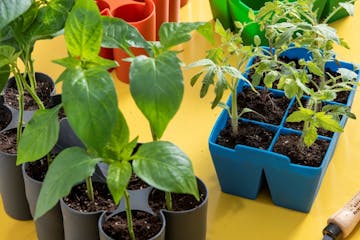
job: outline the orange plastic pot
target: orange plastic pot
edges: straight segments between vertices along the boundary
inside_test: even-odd
[[[169,20],[169,9],[170,1],[178,1],[176,0],[153,0],[154,4],[155,2],[156,14],[156,38],[158,41],[158,32],[160,27],[163,22],[168,22]]]
[[[112,11],[113,17],[121,18],[137,29],[143,35],[146,40],[151,41],[155,41],[156,37],[156,25],[155,6],[153,0],[146,0],[143,2],[139,2],[133,1],[126,4],[121,5]],[[121,49],[114,49],[114,59],[118,62],[120,66],[115,69],[117,78],[122,82],[129,83],[129,77],[130,63],[122,60],[130,56]],[[140,49],[132,48],[131,51],[135,56],[141,55],[145,55],[146,53],[144,49]]]
[[[169,22],[179,22],[180,17],[179,16],[181,0],[171,0],[169,3]]]
[[[188,0],[181,0],[181,7],[185,6],[188,2]]]
[[[104,16],[112,16],[111,13],[110,9],[110,5],[105,1],[101,0],[97,0],[97,5],[99,9],[101,15]],[[113,50],[109,48],[101,48],[99,53],[99,57],[100,56],[104,58],[112,60],[114,59],[113,54]]]

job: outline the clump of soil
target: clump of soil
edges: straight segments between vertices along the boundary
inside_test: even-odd
[[[174,211],[181,211],[190,210],[195,208],[201,204],[204,200],[206,196],[202,193],[200,193],[200,201],[197,201],[194,196],[193,196],[189,194],[181,194],[171,193],[172,199],[173,212]],[[153,189],[150,193],[148,201],[150,206],[153,211],[157,213],[162,209],[166,209],[165,193],[162,191],[155,189]]]
[[[323,140],[317,140],[314,144],[309,147],[304,147],[303,149],[299,149],[300,136],[296,135],[280,135],[278,141],[275,143],[273,151],[287,156],[290,158],[291,162],[296,164],[315,167],[319,167],[321,164],[326,152],[330,142]]]
[[[12,119],[12,115],[10,110],[3,106],[0,106],[0,130],[2,130],[10,123]]]
[[[217,140],[217,144],[230,148],[234,148],[238,144],[245,145],[265,150],[269,148],[270,145],[275,133],[264,128],[258,125],[250,123],[240,122],[238,126],[239,132],[237,136],[233,136],[230,121],[229,121],[224,129],[220,133]]]
[[[284,115],[290,101],[289,99],[284,96],[277,97],[267,90],[258,90],[258,94],[249,88],[245,88],[242,92],[239,93],[237,97],[238,105],[238,110],[239,114],[244,108],[249,108],[256,112],[256,113],[251,112],[243,114],[242,117],[263,122],[270,123],[275,125],[279,125]]]
[[[49,104],[50,99],[50,95],[53,90],[53,84],[46,79],[40,78],[37,81],[36,92],[38,96],[44,104],[45,106]],[[15,109],[19,109],[18,101],[19,93],[15,83],[13,84],[8,86],[4,91],[4,97],[5,101],[7,104]],[[38,109],[38,107],[36,103],[31,96],[27,91],[25,91],[24,96],[24,104],[25,102],[24,109],[27,110],[34,110]]]
[[[49,166],[48,163],[48,156],[46,156],[36,161],[27,163],[25,169],[26,172],[28,176],[38,181],[43,182]],[[53,153],[51,153],[50,156],[51,160],[55,159],[55,158],[57,154]]]
[[[91,202],[88,197],[87,192],[86,184],[82,183],[72,188],[71,193],[67,196],[63,198],[64,202],[71,208],[83,212],[87,212],[104,211],[102,210],[110,211],[115,210],[116,206],[108,189],[107,188],[105,183],[93,182],[94,194],[94,202]]]
[[[17,143],[16,145],[17,132],[16,128],[0,133],[0,151],[5,153],[12,154],[16,154],[17,152]]]
[[[141,240],[146,240],[151,238],[160,232],[162,226],[162,222],[159,216],[155,216],[151,214],[142,211],[132,210],[134,232],[136,239]],[[106,234],[115,240],[130,240],[130,238],[128,230],[128,226],[125,212],[122,212],[108,219],[103,225],[103,229]]]
[[[149,187],[149,185],[138,177],[138,176],[133,173],[130,179],[127,189],[130,190],[139,190]]]

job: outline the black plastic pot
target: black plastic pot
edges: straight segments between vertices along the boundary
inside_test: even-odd
[[[17,155],[0,152],[0,191],[5,211],[10,217],[20,220],[31,220],[32,218],[26,197],[25,193],[25,189],[21,167],[22,166],[16,166],[16,161]],[[13,128],[6,131],[14,131],[16,135],[16,129]]]
[[[131,209],[133,210],[137,210],[146,212],[154,215],[154,213],[150,208],[147,202],[148,197],[153,188],[149,187],[144,189],[138,190],[128,190],[130,195],[130,201]],[[123,198],[117,210],[109,214],[109,213],[104,212],[99,219],[98,224],[98,225],[100,240],[113,240],[113,238],[109,237],[104,231],[102,227],[106,220],[124,211],[125,211],[125,203]],[[161,229],[158,234],[148,240],[164,240],[165,238],[165,228],[166,223],[164,215],[160,212],[159,216],[163,224]]]
[[[41,217],[36,220],[35,223],[36,228],[37,236],[39,240],[49,240],[47,239],[56,240],[64,240],[63,220],[61,210],[59,202],[58,204]],[[38,197],[42,186],[42,182],[36,180],[29,176],[25,171],[27,164],[22,165],[22,170],[25,186],[26,197],[29,205],[32,216],[34,216]]]
[[[50,96],[54,95],[56,90],[55,88],[55,84],[52,78],[45,74],[44,73],[36,72],[35,75],[35,79],[38,81],[46,81],[50,82],[52,86],[52,90],[50,94]],[[34,113],[37,110],[24,110],[24,113],[23,120],[25,123],[29,121],[32,117]],[[8,81],[4,89],[9,88],[16,88],[16,82],[14,77],[11,77]],[[6,98],[5,100],[5,104],[14,112],[18,112],[19,110],[13,107],[6,103]]]
[[[206,240],[207,213],[208,197],[208,193],[206,185],[197,177],[197,181],[200,194],[204,195],[204,199],[202,203],[197,207],[193,209],[184,211],[175,211],[161,210],[165,217],[166,221],[166,239],[169,240]]]

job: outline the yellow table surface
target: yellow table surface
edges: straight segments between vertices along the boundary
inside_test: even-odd
[[[255,201],[222,193],[209,152],[207,143],[209,134],[221,109],[210,110],[211,94],[204,99],[199,99],[199,86],[191,87],[189,83],[190,76],[195,72],[185,71],[185,93],[184,100],[179,111],[170,124],[163,139],[173,141],[183,149],[192,160],[196,174],[205,182],[209,190],[207,240],[261,239],[282,240],[286,239],[299,240],[321,239],[321,233],[329,216],[348,201],[360,188],[360,131],[358,130],[359,120],[349,120],[344,132],[340,138],[333,158],[329,166],[311,211],[307,214],[290,210],[276,206],[272,203],[269,193],[263,190]],[[355,17],[348,17],[333,24],[340,36],[346,39],[352,50],[340,49],[336,50],[339,59],[356,63],[360,63],[360,3],[356,7]],[[63,37],[59,37],[49,41],[42,41],[37,44],[35,50],[36,70],[48,74],[56,80],[63,68],[51,62],[51,60],[67,56]],[[129,93],[128,85],[119,82],[113,74],[117,89],[120,106],[130,126],[132,136],[140,136],[140,141],[149,141],[151,137],[148,126],[144,118],[137,109]],[[17,221],[10,218],[4,213],[0,199],[0,240],[37,240],[33,221]],[[212,17],[208,0],[189,0],[188,4],[181,9],[181,21],[209,21]],[[190,43],[183,46],[184,52],[182,56],[183,61],[187,63],[204,56],[205,50],[210,47],[201,36],[195,35]],[[360,119],[360,95],[356,94],[352,110]],[[360,227],[357,227],[348,239],[360,239]]]

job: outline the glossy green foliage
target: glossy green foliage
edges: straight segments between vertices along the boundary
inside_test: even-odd
[[[32,1],[30,0],[1,0],[0,3],[0,30],[8,24],[24,13],[24,12],[28,10],[32,3]]]
[[[58,111],[62,106],[61,104],[51,109],[37,110],[29,122],[24,130],[20,143],[18,144],[17,155],[17,165],[27,162],[35,161],[43,157],[50,152],[55,145],[58,139],[59,131]]]

